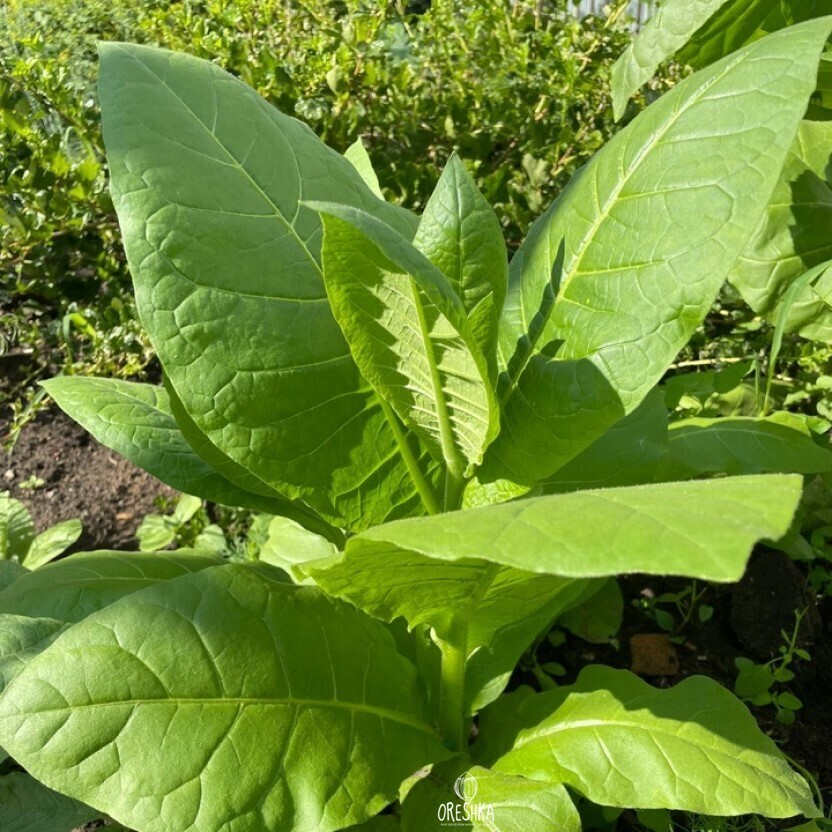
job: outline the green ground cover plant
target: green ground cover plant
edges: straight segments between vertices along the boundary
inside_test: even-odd
[[[100,98],[112,188],[142,321],[164,369],[164,386],[66,375],[45,383],[50,395],[97,438],[174,487],[196,497],[279,516],[267,558],[247,563],[195,551],[82,554],[29,573],[16,563],[1,573],[0,609],[13,635],[1,657],[0,744],[25,771],[27,787],[54,790],[79,813],[106,814],[138,832],[238,830],[434,829],[461,812],[473,829],[579,829],[575,794],[599,806],[681,810],[711,815],[821,816],[810,790],[734,694],[704,676],[659,691],[626,671],[588,666],[573,684],[538,693],[505,691],[513,668],[540,633],[622,574],[638,572],[726,582],[739,579],[754,542],[785,538],[803,494],[802,477],[829,471],[831,454],[796,415],[668,421],[660,380],[702,321],[768,208],[810,100],[832,19],[822,18],[772,32],[690,76],[632,121],[578,173],[509,260],[500,221],[458,157],[450,157],[420,216],[385,200],[362,143],[341,155],[216,65],[182,54],[128,44],[102,44]]]

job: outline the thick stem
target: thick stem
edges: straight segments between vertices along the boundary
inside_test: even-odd
[[[452,623],[446,638],[437,640],[441,653],[441,664],[439,698],[439,727],[448,747],[455,752],[463,750],[465,742],[464,732],[465,720],[464,707],[468,625],[467,621],[455,619]]]
[[[462,501],[463,494],[466,484],[466,480],[462,478],[458,478],[453,476],[450,471],[446,471],[445,489],[444,496],[444,511],[453,511],[459,509]]]

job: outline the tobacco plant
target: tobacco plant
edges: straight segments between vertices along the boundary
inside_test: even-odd
[[[785,534],[801,494],[800,476],[765,474],[673,481],[647,426],[668,427],[656,384],[703,318],[766,208],[805,112],[832,20],[824,19],[774,33],[683,81],[608,143],[537,222],[509,264],[498,221],[458,158],[451,159],[421,217],[384,201],[360,143],[342,157],[218,67],[188,56],[123,44],[102,45],[100,96],[112,186],[142,319],[165,370],[165,387],[94,378],[56,378],[46,385],[57,402],[102,441],[186,494],[285,517],[272,562],[233,563],[195,552],[85,554],[9,579],[0,606],[16,635],[0,701],[0,743],[31,779],[141,832],[378,829],[426,830],[457,822],[476,829],[579,829],[574,794],[606,807],[671,808],[714,815],[818,816],[810,790],[731,692],[701,676],[660,691],[627,672],[589,666],[573,684],[540,693],[504,692],[514,666],[542,630],[621,573],[673,574],[714,581],[736,581],[756,540]]]

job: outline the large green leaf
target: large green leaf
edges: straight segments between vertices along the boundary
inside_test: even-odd
[[[814,441],[810,435],[775,418],[730,417],[713,419],[693,418],[678,421],[670,424],[668,449],[657,474],[657,479],[666,480],[686,479],[709,474],[750,474],[774,472],[810,474],[832,471],[832,451]]]
[[[70,629],[17,676],[0,698],[0,741],[17,760],[46,784],[98,808],[140,832],[179,830],[269,832],[325,832],[363,821],[392,801],[402,780],[422,766],[448,756],[431,723],[415,668],[399,654],[386,627],[348,606],[325,597],[317,589],[270,581],[247,567],[234,565],[191,575],[133,594]]]
[[[481,832],[581,832],[580,817],[567,791],[562,785],[536,781],[492,771],[480,766],[467,767],[471,764],[463,759],[456,759],[436,766],[416,783],[408,793],[401,807],[401,832],[442,832],[450,827]],[[460,798],[458,791],[467,796],[465,800]]]
[[[788,288],[802,273],[832,258],[832,129],[832,122],[803,121],[768,207],[751,239],[728,278],[754,310],[772,320],[776,319]],[[811,286],[807,285],[799,293],[788,311],[787,330],[800,330],[811,336],[812,330],[822,326],[827,335],[832,331],[832,310]]]
[[[222,562],[217,558],[181,550],[176,552],[134,553],[103,551],[77,554],[24,575],[0,593],[0,612],[35,618],[50,618],[66,623],[79,621],[92,613],[137,590],[193,572],[216,566]]]
[[[30,658],[40,652],[53,641],[65,626],[63,622],[47,618],[36,618],[0,613],[0,692],[4,689]]]
[[[524,699],[502,726],[509,749],[494,765],[495,771],[566,784],[595,802],[606,806],[679,809],[711,815],[763,814],[770,817],[819,816],[807,783],[791,769],[773,741],[762,733],[746,707],[726,689],[707,677],[692,676],[669,690],[657,690],[627,671],[595,666],[583,670],[576,685]]]
[[[595,442],[548,478],[541,484],[546,493],[556,493],[578,489],[614,487],[639,484],[652,481],[661,459],[667,451],[668,437],[668,416],[664,398],[660,389],[654,389],[634,411],[616,423]]]
[[[331,306],[362,373],[412,430],[420,436],[438,461],[444,461],[453,475],[460,479],[471,466],[480,463],[486,447],[498,428],[498,414],[485,357],[480,354],[462,303],[447,278],[424,255],[397,232],[365,212],[341,205],[310,203],[323,214],[324,230],[323,254],[324,278]]]
[[[55,792],[45,786],[26,773],[20,772],[13,772],[0,777],[0,828],[5,832],[68,832],[100,817],[100,813],[90,807]]]
[[[411,629],[426,623],[443,639],[454,626],[467,625],[467,646],[466,705],[472,714],[499,695],[521,655],[533,640],[559,614],[578,603],[598,587],[596,582],[568,579],[499,566],[481,559],[442,561],[402,549],[393,549],[387,544],[355,537],[350,540],[343,556],[336,561],[328,561],[317,567],[307,567],[315,582],[330,594],[346,599],[376,617],[389,622],[403,616]]]
[[[371,388],[361,377],[327,302],[320,266],[321,225],[317,214],[299,204],[306,199],[330,200],[363,208],[412,238],[416,218],[375,196],[349,161],[323,145],[307,127],[273,109],[252,90],[208,61],[140,46],[106,43],[101,46],[100,100],[113,195],[134,280],[139,311],[171,384],[198,428],[219,450],[289,499],[303,499],[334,524],[357,528],[418,510],[418,500],[400,457],[394,434]]]
[[[171,409],[171,404],[167,391],[162,387],[114,379],[71,376],[62,376],[47,381],[42,384],[59,406],[99,441],[177,490],[217,503],[300,518],[307,523],[314,523],[313,516],[300,505],[291,503],[272,490],[272,496],[243,489],[221,475],[197,454],[184,438]]]
[[[345,562],[371,544],[379,565],[410,552],[453,563],[463,572],[474,558],[526,571],[568,577],[604,577],[627,573],[672,574],[718,581],[736,581],[742,574],[753,543],[762,538],[777,539],[786,533],[802,492],[802,479],[795,475],[761,475],[584,491],[521,500],[497,505],[387,523],[349,539],[345,554]]]
[[[501,355],[507,371],[500,388],[505,405],[502,429],[486,457],[488,475],[530,484],[545,479],[640,403],[702,320],[737,257],[752,234],[774,188],[814,86],[820,52],[832,26],[830,19],[795,26],[760,40],[677,85],[611,140],[570,184],[550,210],[539,219],[511,263],[509,289],[501,323]],[[553,278],[561,292],[553,298]]]
[[[461,299],[466,311],[470,314],[491,295],[492,300],[488,308],[489,319],[484,325],[483,349],[490,355],[495,350],[497,318],[505,298],[508,272],[507,252],[498,218],[479,190],[459,157],[453,153],[424,209],[414,240],[414,246],[424,253],[446,276]]]
[[[671,57],[690,40],[693,35],[723,6],[732,0],[666,0],[653,14],[615,63],[611,71],[611,84],[613,99],[614,116],[617,121],[622,117],[630,97],[645,83],[652,78],[661,63]]]

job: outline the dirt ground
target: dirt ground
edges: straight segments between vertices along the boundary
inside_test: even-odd
[[[43,412],[23,429],[10,455],[0,452],[0,491],[7,490],[29,508],[39,531],[57,522],[78,517],[83,523],[83,534],[71,551],[106,549],[132,550],[136,548],[135,532],[144,515],[156,510],[156,499],[161,496],[173,496],[175,492],[97,442],[82,428],[55,408]],[[0,441],[8,429],[8,424],[0,421]]]

